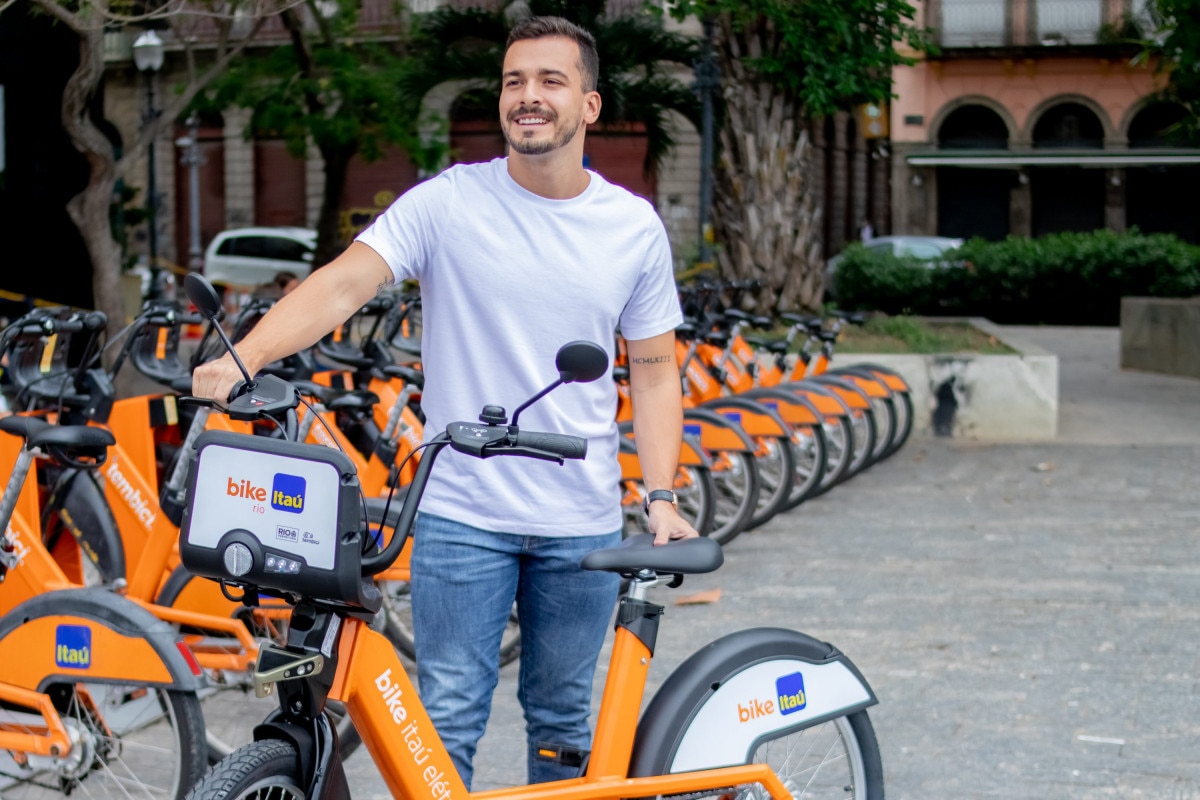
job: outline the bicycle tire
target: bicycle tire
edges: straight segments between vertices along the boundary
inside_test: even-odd
[[[704,466],[679,464],[677,468],[677,474],[673,489],[676,494],[679,512],[683,519],[693,526],[701,536],[707,536],[711,533],[715,511],[716,486],[710,469]],[[623,510],[623,538],[649,532],[648,519],[639,501],[622,506]],[[640,478],[622,483],[633,483],[637,490],[637,496],[644,497],[647,490]]]
[[[726,636],[697,652],[669,677],[646,709],[639,724],[629,773],[631,777],[659,775],[725,765],[768,762],[796,800],[851,799],[856,800],[884,800],[882,762],[877,739],[865,708],[876,701],[855,670],[833,647],[796,632],[779,629],[755,629]],[[866,698],[853,698],[825,715],[791,725],[768,718],[768,727],[740,738],[728,735],[770,706],[766,702],[756,708],[755,692],[734,698],[735,710],[727,697],[722,699],[718,691],[737,692],[750,674],[786,677],[825,669],[840,663],[835,669],[847,669],[866,691]],[[713,790],[712,796],[753,800],[766,796],[757,785]],[[708,752],[698,757],[691,745],[699,739],[706,740]]]
[[[757,498],[760,491],[760,479],[754,453],[736,450],[714,451],[712,473],[717,491],[714,506],[713,526],[709,536],[723,546],[729,543],[743,531],[757,507]]]
[[[0,790],[6,800],[47,800],[77,791],[82,796],[100,798],[129,798],[131,788],[136,796],[179,800],[205,771],[204,720],[196,694],[140,684],[121,685],[57,683],[45,689],[65,723],[76,737],[71,752],[39,771],[36,766],[27,766],[23,775],[6,752],[0,759]]]
[[[298,753],[292,744],[277,739],[254,742],[236,750],[214,767],[188,793],[186,800],[305,800],[306,795],[299,772]]]
[[[760,448],[754,455],[760,478],[760,490],[756,507],[746,524],[744,530],[753,530],[769,521],[786,506],[794,489],[796,465],[790,437],[757,437]]]
[[[810,498],[824,493],[843,480],[849,469],[855,449],[853,428],[848,414],[843,416],[827,417],[822,426],[827,448],[827,468],[818,485],[810,492]]]
[[[828,467],[827,444],[823,425],[797,426],[789,443],[792,449],[795,462],[795,476],[793,489],[782,511],[794,509],[814,494],[821,482]]]

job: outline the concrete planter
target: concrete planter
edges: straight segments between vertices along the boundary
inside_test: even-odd
[[[984,441],[1052,441],[1057,435],[1059,388],[1057,355],[1004,332],[987,320],[973,317],[968,322],[1017,352],[1010,354],[951,353],[927,355],[886,354],[835,354],[834,366],[846,366],[857,363],[876,363],[892,369],[902,375],[912,388],[915,414],[914,433]]]
[[[1128,297],[1121,299],[1121,368],[1194,378],[1200,378],[1200,298],[1177,299],[1169,298]]]

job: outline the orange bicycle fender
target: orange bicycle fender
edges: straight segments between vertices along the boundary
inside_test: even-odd
[[[109,591],[96,588],[56,590],[25,601],[0,620],[0,663],[5,664],[5,680],[23,688],[39,691],[52,684],[62,682],[108,682],[159,685],[183,691],[195,691],[207,685],[199,667],[172,626],[155,618],[149,611]]]
[[[770,408],[756,400],[736,396],[720,398],[705,402],[701,407],[715,411],[732,420],[751,436],[787,437],[791,435],[791,428],[777,410]]]

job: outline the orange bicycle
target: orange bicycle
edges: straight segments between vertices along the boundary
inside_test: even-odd
[[[263,648],[255,674],[259,693],[277,692],[280,708],[256,730],[257,742],[240,749],[214,767],[190,794],[193,800],[345,798],[350,795],[337,753],[337,734],[323,712],[326,701],[340,700],[395,797],[459,800],[609,800],[651,796],[809,798],[830,797],[875,800],[884,796],[878,744],[866,711],[877,699],[852,662],[833,646],[792,630],[755,628],[719,639],[689,658],[668,678],[638,722],[662,607],[645,599],[650,586],[719,568],[722,548],[712,539],[698,538],[654,548],[647,535],[626,540],[625,546],[591,553],[581,566],[621,574],[631,582],[617,614],[616,635],[591,751],[545,745],[540,757],[579,767],[579,777],[553,783],[468,793],[391,645],[367,622],[383,603],[371,579],[400,553],[436,455],[446,447],[481,458],[511,455],[558,461],[585,456],[587,441],[573,436],[524,431],[492,408],[491,423],[457,422],[430,441],[410,488],[394,535],[381,550],[364,528],[359,492],[349,461],[329,448],[214,432],[202,435],[189,485],[190,503],[181,535],[181,557],[194,572],[249,592],[270,590],[295,602],[286,645]],[[297,391],[283,380],[268,375],[228,404],[225,413],[244,419],[269,415],[294,434]],[[575,342],[558,351],[559,379],[536,397],[566,382],[594,380],[607,372],[607,356],[598,345]],[[189,277],[194,302],[215,312],[218,299],[202,279]],[[231,482],[246,489],[236,497],[224,490]],[[280,529],[300,531],[295,540],[279,535]]]

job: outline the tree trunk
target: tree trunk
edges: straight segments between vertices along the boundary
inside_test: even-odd
[[[762,40],[769,41],[774,33],[765,27],[734,32],[727,15],[718,20],[716,44],[722,70],[725,117],[720,136],[721,152],[714,170],[714,230],[720,246],[717,257],[723,275],[738,280],[759,280],[762,284],[754,311],[764,313],[819,309],[823,292],[823,272],[820,256],[820,214],[810,173],[811,145],[805,111],[781,89],[753,79],[744,61],[763,56]]]
[[[323,266],[341,254],[349,243],[343,240],[341,225],[341,203],[345,188],[350,162],[357,151],[357,147],[353,145],[319,147],[324,161],[324,178],[322,202],[317,225],[318,238],[313,263],[314,267]]]
[[[107,316],[110,336],[125,325],[120,286],[121,251],[112,235],[109,216],[118,174],[112,144],[91,120],[91,106],[103,77],[103,17],[97,13],[86,28],[76,27],[79,38],[79,66],[65,85],[62,109],[62,124],[73,144],[84,156],[89,166],[89,179],[85,189],[68,201],[66,210],[81,234],[93,266],[92,279],[94,306]]]

